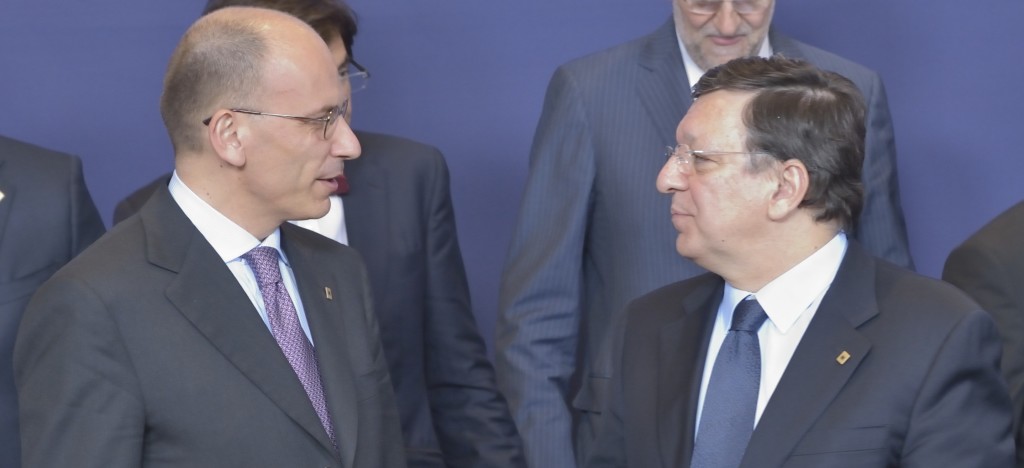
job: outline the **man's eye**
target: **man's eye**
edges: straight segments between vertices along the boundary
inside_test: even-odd
[[[695,153],[692,155],[694,164],[704,164],[715,161],[711,158],[706,156],[699,153]]]

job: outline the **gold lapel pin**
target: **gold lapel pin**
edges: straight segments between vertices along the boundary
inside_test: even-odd
[[[848,352],[844,350],[836,357],[836,361],[841,365],[845,364],[849,359],[851,356]]]
[[[5,195],[1,190],[0,192],[0,201],[2,201],[4,199]]]
[[[333,293],[330,287],[324,287],[324,291],[325,297],[328,300],[333,300]]]

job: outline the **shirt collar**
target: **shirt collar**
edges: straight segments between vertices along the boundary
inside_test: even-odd
[[[760,304],[775,327],[784,334],[795,323],[802,313],[824,294],[833,280],[845,255],[849,243],[844,232],[840,232],[824,246],[784,273],[773,280],[756,292],[749,292],[737,289],[726,282],[722,305],[727,305],[723,319],[725,324],[731,323],[733,310],[738,303],[752,293]]]
[[[280,229],[276,229],[262,242],[218,211],[197,195],[180,179],[176,171],[172,175],[168,187],[172,197],[203,236],[211,245],[225,263],[235,260],[257,246],[267,246],[278,250],[281,259],[287,264],[287,259],[280,246]]]

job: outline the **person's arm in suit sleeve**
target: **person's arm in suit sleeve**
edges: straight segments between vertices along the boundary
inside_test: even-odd
[[[145,423],[144,412],[137,381],[116,324],[100,299],[85,285],[59,276],[39,290],[26,310],[17,339],[14,356],[14,372],[19,395],[23,467],[127,468],[140,466]]]
[[[71,155],[71,174],[69,194],[71,236],[70,235],[72,257],[82,251],[105,233],[105,227],[95,204],[86,186],[82,170],[81,159]]]
[[[583,292],[583,255],[595,171],[592,141],[582,101],[569,73],[559,68],[550,83],[531,152],[529,174],[516,228],[512,238],[501,285],[496,343],[497,351],[496,362],[499,384],[507,397],[523,441],[529,466],[569,468],[575,466],[570,407],[569,382],[577,364],[577,347]]]
[[[1003,352],[1001,364],[1002,374],[1006,378],[1013,401],[1015,418],[1019,427],[1021,417],[1024,413],[1024,398],[1019,397],[1024,393],[1024,307],[1024,290],[1021,284],[1015,284],[1013,275],[1007,271],[1004,258],[999,252],[982,243],[968,242],[953,250],[945,264],[941,278],[965,292],[992,316],[1003,343]],[[1024,466],[1024,453],[1020,453],[1021,465]]]
[[[596,431],[596,437],[582,464],[583,468],[627,468],[625,423],[624,418],[625,409],[624,396],[624,378],[622,368],[624,360],[625,344],[629,314],[632,307],[632,303],[617,320],[609,335],[611,344],[607,346],[612,356],[611,360],[613,369],[608,388],[609,395],[607,401],[602,409],[602,416],[598,421]]]
[[[427,384],[432,418],[447,465],[452,468],[473,467],[511,468],[524,466],[522,446],[504,398],[498,391],[493,368],[487,357],[487,351],[471,310],[469,288],[457,237],[456,225],[450,193],[448,169],[441,153],[436,150],[424,161],[428,164],[424,205],[426,224],[427,280],[425,329]]]
[[[373,304],[373,297],[369,277],[361,258],[355,265],[349,264],[345,268],[359,269],[362,303],[364,304],[362,330],[355,333],[356,339],[350,334],[346,339],[352,338],[350,345],[355,345],[360,351],[352,350],[349,357],[365,356],[368,351],[371,372],[357,377],[364,378],[373,375],[378,379],[372,387],[380,391],[373,397],[359,403],[373,402],[376,406],[369,416],[372,420],[372,425],[379,428],[381,432],[365,438],[366,434],[360,434],[362,442],[368,441],[374,449],[368,450],[357,450],[355,466],[359,467],[366,466],[385,468],[407,468],[406,454],[401,429],[401,423],[388,366],[382,344],[379,325]],[[356,368],[364,367],[353,362]],[[357,362],[363,360],[356,357]]]
[[[906,225],[900,199],[894,129],[884,86],[877,74],[873,74],[870,89],[864,96],[867,108],[865,156],[862,175],[865,187],[864,205],[856,229],[856,238],[871,253],[896,264],[913,270],[914,266],[910,252]]]
[[[915,399],[899,465],[904,468],[928,468],[940,466],[963,467],[1009,468],[1014,466],[1014,444],[1012,433],[1011,403],[1005,384],[999,373],[1000,342],[992,320],[983,310],[976,310],[966,316],[952,329],[936,355]]]

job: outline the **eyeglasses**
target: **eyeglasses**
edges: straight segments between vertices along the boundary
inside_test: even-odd
[[[307,122],[323,122],[323,138],[328,140],[329,131],[339,119],[344,119],[348,111],[349,101],[345,100],[342,104],[329,110],[325,116],[321,117],[309,117],[270,113],[234,108],[229,110],[233,112],[252,115],[277,117]],[[212,118],[211,116],[201,121],[204,125],[208,126]]]
[[[350,92],[354,93],[366,88],[370,77],[369,71],[355,60],[350,59],[339,72],[341,79],[349,84]]]
[[[702,171],[700,167],[715,161],[708,156],[721,155],[768,155],[769,153],[760,151],[754,152],[719,151],[709,150],[692,150],[687,144],[681,144],[674,146],[666,146],[665,157],[674,158],[677,171],[682,174],[689,175]]]
[[[685,0],[686,9],[694,14],[703,15],[713,15],[719,11],[723,3],[728,2],[732,4],[732,8],[738,15],[746,15],[763,12],[769,4],[769,0]]]

